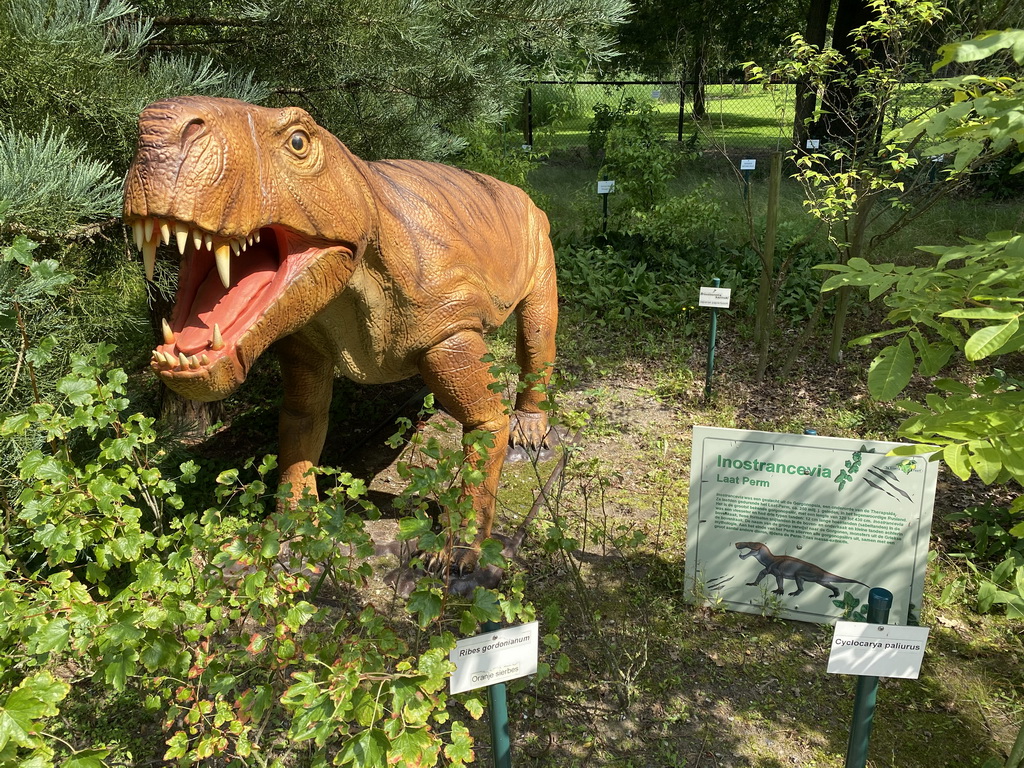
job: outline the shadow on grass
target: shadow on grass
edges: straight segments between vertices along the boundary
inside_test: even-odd
[[[581,555],[587,585],[583,594],[550,563],[534,559],[529,566],[534,601],[558,605],[564,618],[558,634],[573,664],[567,673],[511,696],[515,752],[533,766],[754,766],[764,768],[798,765],[841,768],[846,752],[856,678],[826,674],[831,628],[709,609],[684,602],[681,558],[639,554]],[[978,766],[988,757],[1003,756],[1012,740],[1013,713],[1024,692],[1024,670],[1019,648],[981,648],[958,634],[935,627],[920,680],[882,680],[868,765],[931,768],[938,766]],[[1006,705],[1001,713],[993,710],[1001,701]]]

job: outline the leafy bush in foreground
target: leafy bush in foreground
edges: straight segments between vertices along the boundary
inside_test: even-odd
[[[370,576],[373,547],[363,519],[377,514],[360,479],[332,472],[335,486],[321,503],[307,498],[294,509],[280,508],[266,481],[274,458],[219,475],[213,504],[203,512],[185,509],[178,487],[194,481],[198,466],[189,462],[169,472],[149,417],[129,413],[123,371],[106,369],[109,346],[90,357],[76,356],[71,373],[59,381],[60,402],[40,402],[2,422],[0,435],[7,439],[35,431],[43,437],[43,446],[26,454],[20,465],[20,496],[6,506],[0,568],[0,764],[102,766],[118,745],[69,743],[50,736],[45,729],[72,687],[64,662],[70,660],[82,675],[115,691],[135,689],[153,712],[163,714],[168,741],[165,759],[185,764],[275,764],[299,755],[309,765],[461,765],[473,759],[473,743],[466,724],[450,715],[446,683],[456,631],[469,635],[482,620],[532,620],[532,607],[521,602],[521,584],[514,580],[506,595],[481,589],[453,610],[439,580],[423,577],[397,619],[364,602],[358,591]],[[448,472],[419,475],[419,496],[449,494],[473,468],[459,466]],[[419,438],[423,454],[450,460],[437,441]],[[482,714],[481,699],[471,694],[458,697],[473,718]]]

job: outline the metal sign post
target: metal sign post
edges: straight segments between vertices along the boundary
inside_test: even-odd
[[[876,703],[878,677],[863,675],[858,677],[850,735],[845,768],[865,768]],[[867,623],[885,625],[888,621],[889,613],[893,600],[893,593],[880,587],[869,590]]]
[[[511,753],[506,688],[505,682],[500,682],[487,687],[487,693],[490,730],[494,768],[511,768]],[[495,622],[488,621],[483,624],[484,631],[489,632],[499,630],[502,626]]]
[[[602,234],[607,234],[608,212],[608,197],[610,193],[614,192],[615,184],[615,180],[608,180],[607,175],[597,184],[597,192],[602,197],[603,217]]]
[[[740,167],[744,181],[744,189],[743,198],[746,202],[749,198],[749,190],[750,180],[752,173],[756,167],[756,159],[749,158],[745,158],[740,160]]]
[[[720,287],[720,277],[712,280],[713,286],[700,288],[699,306],[711,308],[711,314],[708,349],[705,391],[705,401],[710,401],[712,383],[717,332],[717,308],[728,308],[730,304],[731,289],[724,289]]]

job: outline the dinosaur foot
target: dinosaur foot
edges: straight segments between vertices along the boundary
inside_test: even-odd
[[[408,597],[414,590],[419,579],[428,575],[433,575],[442,580],[450,594],[469,596],[478,586],[489,589],[497,587],[504,577],[504,569],[493,565],[479,566],[474,556],[471,563],[465,558],[454,558],[443,553],[431,553],[427,555],[409,546],[410,542],[393,542],[407,547],[400,557],[400,565],[386,574],[383,581],[392,587],[403,597]],[[491,535],[503,544],[502,555],[506,558],[514,557],[518,548],[513,540],[500,534]],[[395,553],[388,544],[379,553]]]
[[[540,461],[547,461],[555,457],[555,449],[562,441],[563,435],[558,429],[549,426],[546,413],[537,414],[515,411],[510,420],[509,442],[505,458],[505,462]]]

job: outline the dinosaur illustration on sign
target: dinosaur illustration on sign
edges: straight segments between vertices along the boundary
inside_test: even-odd
[[[284,381],[279,426],[281,480],[295,497],[317,491],[309,470],[318,463],[326,433],[335,370],[361,383],[386,383],[421,374],[444,408],[468,430],[482,430],[494,436],[481,484],[465,488],[477,513],[479,534],[472,546],[446,551],[431,564],[435,569],[452,564],[466,571],[476,566],[481,542],[491,534],[499,475],[509,441],[536,451],[549,441],[543,387],[527,386],[519,393],[510,419],[487,362],[484,335],[517,313],[516,357],[523,373],[547,382],[554,359],[557,316],[556,276],[547,218],[521,190],[489,177],[439,164],[406,160],[362,161],[300,108],[269,109],[229,99],[182,97],[151,104],[140,116],[137,151],[125,182],[123,215],[142,254],[147,276],[152,279],[158,246],[174,242],[181,259],[174,310],[163,326],[163,341],[153,352],[151,368],[173,390],[194,400],[224,399],[242,384],[255,360],[274,343]],[[474,463],[479,458],[470,446],[466,458]]]
[[[780,595],[784,593],[783,583],[785,579],[795,580],[797,589],[790,593],[793,597],[802,593],[805,582],[816,583],[830,590],[832,597],[839,597],[839,592],[833,584],[842,583],[852,583],[869,586],[855,579],[845,578],[829,572],[816,565],[794,557],[774,555],[766,545],[760,542],[738,542],[734,546],[740,550],[750,550],[739,554],[741,559],[755,557],[763,568],[753,582],[748,582],[747,586],[758,586],[765,577],[770,575],[776,579],[777,587],[772,593]]]

